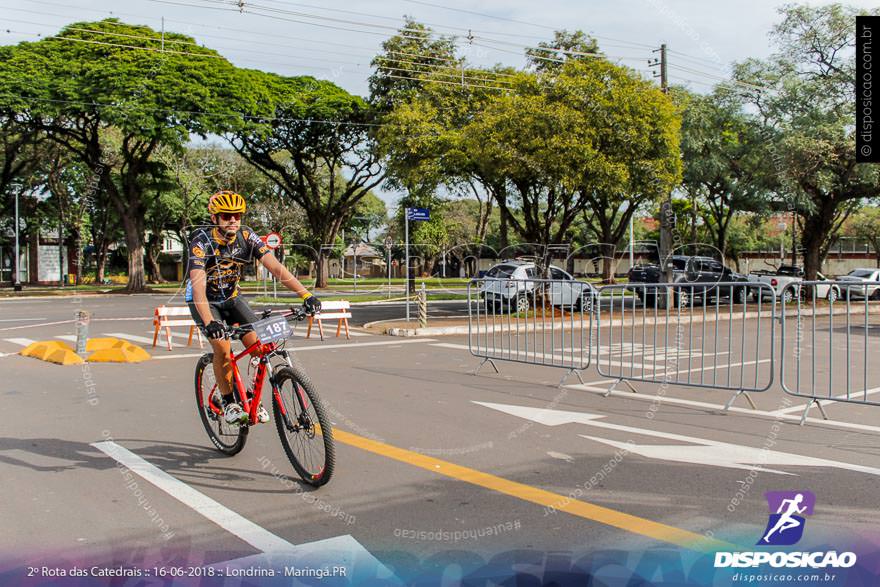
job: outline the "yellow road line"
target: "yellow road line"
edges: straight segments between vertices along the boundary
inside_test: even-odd
[[[563,512],[657,540],[678,545],[693,550],[704,552],[734,549],[734,545],[685,530],[582,501],[571,499],[565,496],[421,454],[373,440],[334,428],[333,435],[336,440],[349,445],[455,479]]]

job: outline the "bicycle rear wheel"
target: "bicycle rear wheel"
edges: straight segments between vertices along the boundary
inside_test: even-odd
[[[335,463],[335,455],[331,424],[325,413],[323,406],[313,385],[307,376],[299,370],[288,367],[282,367],[275,372],[275,389],[273,393],[273,408],[276,425],[284,450],[294,468],[306,483],[315,486],[325,485],[331,478]]]
[[[199,414],[206,431],[211,441],[220,452],[230,456],[237,454],[244,448],[248,434],[249,427],[228,424],[224,419],[220,394],[213,368],[213,353],[208,353],[199,358],[195,372],[195,392]]]

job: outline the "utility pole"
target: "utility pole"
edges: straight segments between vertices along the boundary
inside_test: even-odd
[[[660,53],[659,58],[654,58],[649,60],[648,63],[650,67],[659,67],[659,72],[654,73],[655,78],[659,77],[660,81],[661,89],[664,93],[668,93],[668,69],[667,46],[664,42],[659,48],[652,51],[654,53]]]
[[[14,282],[14,291],[18,292],[22,290],[22,286],[20,280],[20,253],[19,232],[20,228],[19,207],[19,190],[16,190],[15,195],[15,258],[13,266],[15,271]]]
[[[673,230],[675,216],[672,206],[671,192],[660,207],[660,237],[659,264],[663,279],[667,283],[672,281],[671,257],[674,245]],[[659,53],[659,57],[648,61],[650,67],[659,67],[659,72],[654,72],[654,77],[659,77],[661,90],[668,95],[668,68],[667,46],[664,42],[659,48],[654,50],[653,53]],[[663,298],[665,304],[667,298]]]
[[[164,52],[165,46],[165,25],[164,16],[162,16],[161,19],[161,51]]]

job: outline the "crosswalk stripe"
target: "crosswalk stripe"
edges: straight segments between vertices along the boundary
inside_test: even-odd
[[[11,343],[22,346],[27,346],[37,341],[28,338],[5,338],[4,340]]]
[[[76,342],[77,338],[76,335],[58,335],[54,337],[62,340],[73,342]]]
[[[153,340],[150,338],[130,334],[126,333],[105,333],[106,336],[121,338],[126,340],[130,340],[136,342],[152,345]]]

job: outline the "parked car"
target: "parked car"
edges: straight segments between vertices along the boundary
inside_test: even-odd
[[[513,260],[497,264],[486,272],[481,287],[480,295],[490,306],[515,308],[516,312],[527,312],[535,299],[535,290],[540,278],[537,266],[532,262]],[[551,305],[592,311],[598,298],[597,290],[589,283],[575,280],[569,273],[558,267],[550,265],[549,270],[549,297]]]
[[[671,257],[670,262],[672,266],[672,284],[675,306],[688,307],[694,303],[694,298],[701,298],[704,302],[715,297],[732,297],[735,303],[742,303],[745,299],[747,292],[745,287],[716,288],[714,284],[725,282],[747,282],[748,278],[726,267],[711,257],[675,255]],[[637,265],[628,272],[629,283],[638,283],[651,284],[664,282],[663,268],[656,264],[651,265]],[[645,305],[653,305],[659,288],[629,287]]]
[[[868,298],[874,300],[880,300],[880,269],[859,268],[851,271],[847,275],[839,277],[841,292],[842,296],[852,299],[855,298]],[[847,282],[854,284],[847,286]]]
[[[756,271],[748,275],[749,281],[765,283],[775,291],[777,299],[781,299],[783,303],[789,303],[795,299],[795,295],[805,298],[804,288],[798,287],[787,287],[793,283],[803,282],[804,271],[799,267],[794,265],[781,265],[777,271]],[[814,286],[817,299],[826,299],[832,302],[840,298],[840,289],[837,285],[817,283]],[[751,292],[752,299],[757,299],[760,288],[752,287]],[[817,272],[817,281],[830,281],[827,277]]]

